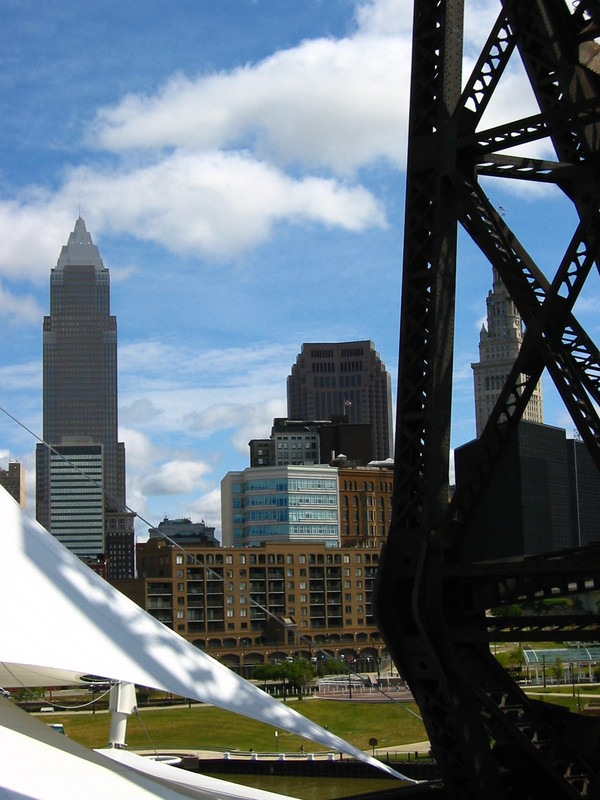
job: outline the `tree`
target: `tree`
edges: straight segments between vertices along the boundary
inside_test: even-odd
[[[552,669],[552,674],[556,679],[559,684],[564,677],[564,670],[562,658],[559,656],[557,656]]]
[[[314,672],[310,663],[304,659],[297,659],[292,662],[285,662],[282,665],[287,679],[291,688],[295,689],[300,694],[304,694],[308,683],[314,676]]]

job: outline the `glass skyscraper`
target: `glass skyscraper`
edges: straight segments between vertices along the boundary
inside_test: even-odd
[[[65,455],[76,447],[79,458],[92,459],[96,465],[101,457],[101,489],[104,494],[104,512],[125,512],[125,451],[123,443],[118,442],[117,393],[117,319],[110,314],[110,277],[99,253],[80,215],[50,277],[50,314],[43,321],[43,440]],[[98,550],[98,511],[96,497],[87,519],[82,505],[88,495],[82,492],[81,476],[59,467],[65,475],[71,475],[73,496],[69,499],[69,481],[60,480],[60,501],[56,494],[57,478],[54,474],[61,463],[44,445],[38,445],[36,457],[36,510],[38,521],[60,539],[65,525],[70,532],[66,545],[81,557],[92,557],[104,552],[103,542]],[[69,504],[78,501],[77,522],[67,520]],[[131,527],[124,516],[122,528]],[[62,513],[57,514],[57,503],[63,508]]]

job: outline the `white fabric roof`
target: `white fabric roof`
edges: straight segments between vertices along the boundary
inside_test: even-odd
[[[97,752],[140,773],[152,776],[174,784],[177,788],[182,787],[193,788],[199,792],[199,796],[208,800],[237,800],[241,798],[245,800],[292,800],[289,795],[282,795],[255,788],[243,786],[219,779],[206,776],[163,764],[127,751],[118,749],[102,749]]]
[[[73,685],[84,675],[92,675],[154,688],[212,704],[305,737],[377,767],[396,777],[407,778],[307,719],[238,676],[167,628],[93,572],[36,522],[30,519],[8,493],[0,487],[0,533],[3,554],[0,560],[0,584],[5,600],[0,606],[0,683],[4,687]]]
[[[17,708],[8,700],[0,698],[0,797],[4,800],[80,800],[82,796],[87,800],[105,800],[109,798],[181,800],[192,797],[201,800],[286,800],[285,796],[202,776],[147,760],[133,754],[111,751],[114,758],[108,758],[102,753],[89,750]]]

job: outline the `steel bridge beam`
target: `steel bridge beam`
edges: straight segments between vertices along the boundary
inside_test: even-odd
[[[461,89],[463,0],[415,0],[398,386],[393,519],[379,569],[376,605],[379,625],[396,664],[420,706],[447,797],[459,800],[600,797],[600,725],[546,708],[528,699],[489,652],[492,637],[562,639],[569,631],[592,632],[600,625],[597,615],[570,620],[507,618],[492,623],[485,610],[540,596],[562,596],[599,587],[600,552],[598,548],[507,563],[472,564],[465,558],[464,539],[477,505],[544,369],[548,370],[596,465],[600,468],[600,353],[574,316],[573,308],[600,256],[600,53],[595,41],[600,29],[600,0],[501,0],[498,17],[471,75]],[[521,352],[476,449],[466,478],[449,502],[449,468],[457,235],[460,223],[499,273],[527,326]],[[572,204],[580,221],[552,277],[546,277],[489,201],[478,180],[483,176],[554,183]],[[480,128],[483,115],[511,58],[518,50],[539,108],[539,114],[488,130]],[[552,142],[557,160],[525,159],[504,151],[543,138]]]

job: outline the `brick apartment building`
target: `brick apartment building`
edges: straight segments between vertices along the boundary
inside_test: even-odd
[[[360,669],[373,669],[386,652],[373,617],[373,593],[379,558],[379,549],[359,547],[328,548],[321,544],[273,544],[244,548],[187,547],[185,551],[162,539],[150,539],[147,543],[138,545],[137,557],[138,579],[113,582],[117,587],[164,624],[203,650],[232,667],[249,669],[256,664],[269,663],[289,657],[315,658],[322,654],[365,662]]]

